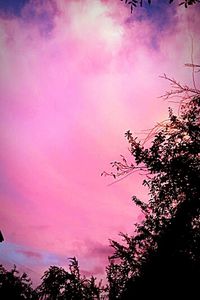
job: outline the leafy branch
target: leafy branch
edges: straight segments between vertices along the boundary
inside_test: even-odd
[[[140,1],[136,0],[121,0],[119,1],[124,1],[125,4],[130,6],[131,12],[132,14],[134,9],[134,7],[135,9],[138,5],[142,7],[143,6],[145,1],[141,0]],[[187,0],[180,2],[179,5],[180,6],[184,5],[186,9],[189,5],[190,6],[194,4],[200,3],[200,0]],[[147,0],[147,2],[150,6],[152,2],[151,0]],[[174,0],[168,0],[169,5],[170,4],[174,2]]]
[[[134,138],[129,129],[125,134],[125,138],[126,137],[130,146],[129,152],[134,156],[134,162],[129,163],[125,157],[121,154],[121,160],[117,161],[111,161],[111,167],[115,170],[110,172],[104,171],[101,174],[101,176],[111,176],[117,180],[110,184],[111,185],[117,182],[122,180],[128,176],[136,172],[140,171],[144,172],[141,174],[144,175],[149,179],[151,173],[144,162],[148,155],[148,150],[144,148],[145,143],[155,138],[159,138],[162,131],[164,130],[165,134],[169,136],[174,133],[174,124],[178,121],[175,120],[171,109],[169,109],[169,118],[158,123],[151,129],[150,129],[142,143],[135,138]],[[191,100],[200,96],[200,90],[196,88],[195,84],[193,89],[187,85],[184,85],[174,79],[169,77],[165,74],[161,77],[170,82],[171,89],[161,96],[164,100],[168,100],[173,97],[180,98],[176,103],[179,103],[179,110],[184,110],[184,105],[189,104]],[[186,64],[187,66],[198,67],[200,65]]]

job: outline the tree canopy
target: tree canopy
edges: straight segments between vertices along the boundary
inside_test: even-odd
[[[37,292],[41,299],[50,300],[66,299],[73,300],[84,300],[103,299],[103,295],[106,289],[102,285],[101,281],[98,283],[96,283],[96,278],[92,275],[88,280],[85,276],[81,276],[77,259],[74,257],[70,259],[69,272],[60,267],[52,266],[45,272],[43,276],[41,285],[37,288]]]
[[[48,270],[44,272],[44,274],[41,279],[41,283],[35,290],[32,286],[32,282],[25,272],[19,276],[19,272],[16,268],[16,266],[8,272],[1,264],[0,267],[0,299],[5,300],[9,299],[18,300],[87,300],[101,300],[106,299],[107,288],[102,285],[102,281],[97,282],[96,278],[93,276],[87,278],[81,275],[77,259],[74,257],[70,259],[69,269],[68,271],[61,267],[54,266],[50,266]]]
[[[162,290],[166,297],[187,297],[194,300],[196,294],[199,294],[200,274],[200,191],[199,183],[200,179],[200,91],[196,89],[190,89],[186,86],[182,87],[177,81],[171,80],[174,85],[178,86],[178,90],[169,92],[166,96],[187,92],[181,101],[178,114],[174,114],[170,107],[169,112],[169,119],[161,124],[157,125],[147,138],[153,137],[150,147],[145,148],[143,144],[128,131],[125,133],[135,162],[129,165],[123,156],[121,161],[116,161],[111,164],[117,171],[109,174],[115,178],[138,169],[146,172],[146,178],[143,183],[149,188],[149,202],[143,202],[133,196],[134,203],[140,207],[144,215],[144,219],[140,224],[136,224],[135,234],[131,236],[122,233],[123,244],[111,240],[111,244],[116,253],[110,258],[110,264],[107,269],[107,273],[109,285],[109,299],[128,299],[146,297],[160,299],[160,294],[157,290]]]
[[[0,299],[4,300],[8,299],[21,300],[34,300],[38,299],[37,293],[36,293],[32,287],[32,283],[30,279],[27,275],[25,272],[21,276],[15,266],[9,271],[7,271],[1,264],[0,266]]]

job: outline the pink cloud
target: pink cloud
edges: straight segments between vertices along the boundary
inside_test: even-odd
[[[31,259],[40,259],[42,257],[41,254],[36,252],[32,251],[18,250],[17,252],[22,254],[28,258]]]
[[[105,269],[104,268],[100,266],[98,266],[94,267],[91,271],[84,270],[81,270],[81,274],[87,276],[85,277],[89,277],[93,275],[94,276],[98,275],[98,278],[100,274],[102,277],[105,273]]]
[[[195,10],[192,24],[189,11],[180,10],[168,28],[157,34],[157,49],[152,43],[155,25],[147,20],[139,21],[132,16],[132,22],[126,22],[130,12],[124,7],[119,9],[120,1],[67,1],[43,2],[42,6],[34,1],[24,8],[21,18],[0,18],[1,42],[0,58],[1,68],[0,73],[1,117],[0,121],[1,139],[0,159],[2,168],[1,208],[0,217],[2,221],[1,228],[5,236],[5,240],[29,248],[22,253],[26,256],[43,253],[54,253],[45,259],[49,264],[57,261],[63,264],[63,257],[77,256],[84,271],[103,269],[110,251],[108,239],[117,239],[120,231],[133,232],[133,225],[138,219],[139,210],[130,202],[133,194],[144,200],[147,196],[147,191],[141,186],[142,178],[139,174],[108,187],[111,180],[100,177],[101,172],[109,167],[109,162],[118,158],[120,154],[128,154],[128,145],[123,137],[126,130],[130,129],[135,132],[152,127],[154,123],[166,117],[168,104],[156,99],[169,85],[157,77],[165,72],[181,81],[191,82],[191,74],[183,65],[191,58],[189,31],[193,33],[194,45],[194,60],[198,59],[200,51],[197,41],[199,20]],[[14,256],[17,265],[19,259],[19,253]],[[42,271],[40,267],[35,261],[35,269]]]

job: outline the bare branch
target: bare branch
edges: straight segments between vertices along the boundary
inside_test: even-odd
[[[196,70],[196,72],[200,72],[200,66],[200,65],[190,63],[186,63],[185,65],[186,67],[199,68],[199,70]]]
[[[193,97],[198,96],[200,95],[200,90],[195,87],[196,88],[191,88],[187,85],[183,85],[174,79],[169,77],[165,74],[164,75],[159,77],[163,78],[169,81],[171,86],[171,90],[166,92],[165,94],[159,97],[159,98],[163,98],[164,100],[168,100],[169,98],[181,96],[181,103],[186,100],[191,100]]]

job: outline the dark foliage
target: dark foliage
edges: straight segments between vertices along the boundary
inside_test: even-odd
[[[136,8],[138,6],[142,6],[147,3],[148,4],[150,5],[153,4],[153,1],[149,0],[145,1],[141,0],[121,0],[119,1],[124,1],[125,4],[129,6],[130,6],[131,12],[132,13],[134,8]],[[190,0],[180,1],[182,2],[178,1],[170,0],[166,0],[166,2],[168,2],[170,4],[174,2],[178,2],[178,5],[184,5],[187,9],[187,7],[192,5],[195,4],[200,3],[200,0]]]
[[[135,236],[122,235],[124,241],[123,245],[111,240],[111,245],[115,250],[114,256],[110,258],[110,264],[107,269],[107,273],[109,284],[110,299],[137,299],[145,297],[160,299],[160,290],[169,299],[174,297],[192,299],[198,299],[200,291],[200,185],[200,97],[197,96],[181,102],[180,115],[175,115],[169,108],[169,120],[157,131],[149,148],[145,148],[138,140],[134,138],[129,130],[126,134],[135,163],[129,166],[124,158],[122,162],[115,162],[118,174],[123,175],[123,165],[127,171],[138,168],[146,171],[147,180],[144,180],[144,185],[148,186],[150,198],[147,204],[133,197],[133,201],[140,207],[144,215],[144,219],[141,224],[136,224]]]
[[[32,285],[31,281],[25,273],[24,273],[20,276],[18,271],[17,270],[15,265],[11,271],[7,271],[1,264],[0,267],[0,299],[3,300],[13,299],[14,300],[34,300],[39,299],[37,295],[37,294],[32,287]]]
[[[32,283],[25,273],[20,276],[15,266],[11,271],[7,271],[1,264],[0,267],[0,300],[6,300],[10,299],[15,300],[80,300],[98,300],[106,298],[107,288],[103,287],[101,281],[97,283],[96,278],[92,276],[88,279],[84,276],[81,276],[79,268],[78,262],[75,257],[70,259],[69,271],[57,266],[51,266],[44,274],[42,278],[42,282],[39,287],[34,290],[32,287]]]
[[[42,278],[42,284],[38,287],[37,292],[41,299],[50,300],[83,300],[104,299],[104,292],[107,290],[102,286],[101,282],[96,283],[96,278],[92,276],[88,280],[85,276],[81,276],[79,268],[78,262],[75,257],[70,259],[69,272],[64,269],[60,267],[52,266],[45,272]]]

